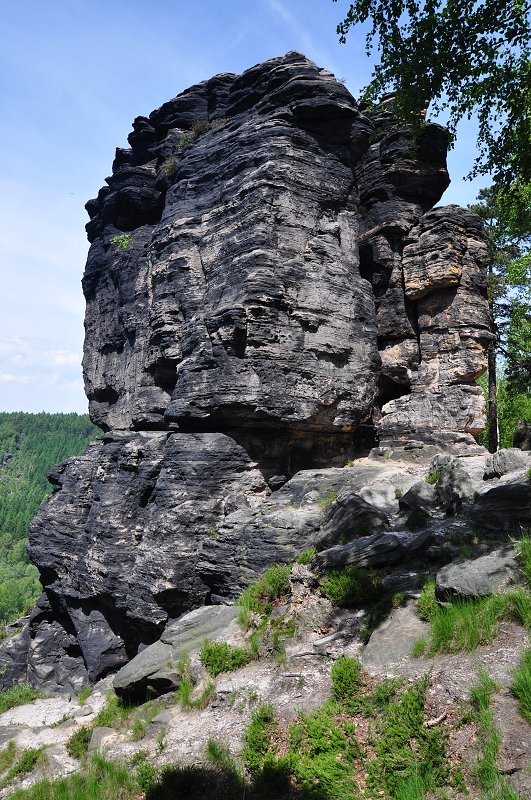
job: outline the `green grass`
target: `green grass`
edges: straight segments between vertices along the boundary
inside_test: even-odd
[[[21,777],[31,772],[37,764],[41,763],[46,760],[45,752],[43,747],[37,748],[30,748],[22,751],[18,758],[4,775],[0,781],[0,788],[5,788],[17,778]]]
[[[480,755],[474,771],[474,776],[483,794],[481,800],[518,800],[518,796],[510,787],[504,775],[499,772],[496,763],[501,741],[500,737],[495,727],[490,705],[492,694],[499,688],[485,672],[481,671],[479,675],[479,682],[471,691],[471,702],[477,716],[478,732],[478,741],[480,748]]]
[[[406,525],[409,530],[417,530],[425,527],[428,522],[430,518],[428,514],[420,509],[413,509],[409,514],[406,520]]]
[[[326,573],[321,584],[321,591],[334,605],[344,607],[359,606],[376,600],[381,594],[381,579],[372,570],[354,566],[347,566],[341,569],[331,570]]]
[[[235,670],[249,663],[253,657],[251,651],[245,648],[237,647],[232,646],[224,642],[211,642],[205,640],[200,652],[200,660],[203,665],[209,672],[214,677],[223,672]]]
[[[296,563],[306,565],[310,564],[317,555],[317,551],[315,547],[310,548],[305,550],[300,553],[296,560]]]
[[[454,653],[462,651],[472,651],[480,645],[492,642],[497,634],[500,620],[512,620],[529,629],[531,628],[531,592],[520,587],[501,595],[456,600],[443,606],[439,605],[435,596],[435,582],[429,581],[425,586],[418,601],[419,616],[431,624],[430,640],[424,651],[431,655],[438,653]]]
[[[329,488],[320,496],[318,498],[316,502],[320,510],[323,511],[331,505],[337,500],[338,494],[337,490]]]
[[[512,692],[517,700],[520,713],[524,719],[531,723],[531,647],[524,652],[520,663],[513,673]]]
[[[517,558],[525,578],[527,584],[531,587],[531,536],[526,532],[519,541],[516,542],[516,552]]]
[[[27,683],[22,683],[0,692],[0,713],[3,713],[11,708],[29,703],[44,696],[42,692],[32,687]]]
[[[95,727],[122,727],[127,721],[131,712],[133,707],[128,705],[114,693],[110,692],[107,696],[107,700],[105,705],[96,716],[93,722]]]
[[[14,740],[10,740],[5,748],[0,751],[0,773],[4,772],[11,767],[16,757],[16,748]]]
[[[79,704],[79,705],[83,706],[90,696],[92,691],[90,686],[88,686],[84,688],[78,693],[77,700]]]
[[[10,800],[140,800],[141,796],[135,774],[129,767],[116,763],[108,761],[99,755],[94,755],[88,764],[86,770],[56,781],[44,780],[40,781],[30,788],[25,790],[16,790],[10,796]]]
[[[80,759],[84,757],[88,751],[88,747],[91,740],[93,730],[93,726],[83,726],[74,732],[67,741],[65,746],[70,756],[74,758]]]

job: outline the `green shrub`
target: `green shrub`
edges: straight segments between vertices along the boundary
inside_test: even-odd
[[[183,133],[180,138],[179,145],[179,150],[184,151],[188,149],[192,145],[196,138],[193,133]]]
[[[32,702],[36,699],[42,698],[44,696],[42,692],[32,687],[27,683],[22,683],[0,692],[0,714],[14,707],[27,704]]]
[[[335,605],[343,607],[359,606],[377,599],[381,593],[381,579],[372,570],[354,566],[347,566],[341,569],[332,570],[326,573],[321,585],[321,592]]]
[[[332,688],[332,695],[336,701],[348,705],[352,703],[362,683],[361,674],[361,665],[357,659],[344,656],[340,656],[334,663],[331,670]]]
[[[172,156],[168,158],[161,164],[160,171],[165,177],[172,178],[175,174],[177,169],[178,161],[177,156]]]
[[[290,764],[298,786],[312,797],[325,797],[331,800],[343,800],[354,795],[356,788],[352,775],[353,762],[361,753],[359,745],[356,739],[354,725],[348,720],[336,720],[330,707],[326,706],[312,713],[301,716],[298,722],[289,727],[289,746]]]
[[[129,248],[132,242],[132,234],[121,234],[120,235],[116,235],[110,239],[111,244],[112,244],[118,249],[125,250]]]
[[[446,785],[449,777],[449,767],[446,757],[446,750],[444,736],[440,729],[423,727],[425,694],[428,683],[426,678],[409,687],[389,703],[383,715],[377,719],[378,738],[375,744],[374,757],[369,763],[367,768],[368,774],[367,787],[374,792],[382,792],[396,798],[398,792],[403,790],[404,784],[418,781],[420,785],[432,789]]]
[[[137,766],[135,773],[136,782],[141,790],[142,791],[147,794],[156,786],[159,777],[157,769],[151,764],[145,761]]]
[[[247,649],[238,647],[234,647],[224,642],[210,642],[205,639],[200,654],[200,661],[210,673],[214,677],[222,672],[235,670],[249,663],[252,659],[252,653]]]
[[[204,119],[198,119],[194,121],[192,128],[193,133],[198,137],[208,131],[210,127],[208,120]]]
[[[520,663],[513,673],[512,692],[517,699],[520,713],[524,719],[531,723],[531,649],[527,649],[524,653]]]
[[[83,726],[73,733],[65,744],[67,751],[71,757],[79,759],[86,755],[91,739],[93,730],[92,726]]]

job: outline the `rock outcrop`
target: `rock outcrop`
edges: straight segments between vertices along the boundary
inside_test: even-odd
[[[473,383],[485,368],[484,348],[490,339],[483,265],[486,253],[478,217],[455,206],[433,209],[448,184],[445,129],[428,122],[418,140],[395,123],[387,105],[362,111],[343,84],[296,52],[235,75],[224,73],[193,87],[133,124],[129,149],[118,149],[108,183],[88,205],[90,249],[83,284],[87,304],[84,375],[91,416],[105,434],[86,454],[54,469],[49,478],[58,490],[37,516],[30,535],[30,557],[39,569],[45,591],[24,634],[30,680],[49,689],[81,686],[116,670],[161,636],[167,622],[206,603],[227,603],[254,576],[275,561],[288,561],[307,546],[342,547],[341,535],[374,537],[418,476],[391,478],[392,465],[373,464],[372,477],[341,468],[378,441],[383,448],[437,446],[456,452],[481,452],[472,436],[484,427],[483,394]],[[16,644],[12,644],[10,670],[22,662]]]

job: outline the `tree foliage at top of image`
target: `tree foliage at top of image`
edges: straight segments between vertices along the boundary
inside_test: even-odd
[[[351,28],[360,23],[368,23],[370,27],[366,37],[366,51],[369,56],[376,47],[380,59],[373,71],[372,81],[365,91],[365,100],[377,101],[381,94],[390,90],[396,93],[393,110],[400,119],[417,128],[429,103],[433,114],[446,113],[451,141],[455,139],[457,124],[462,119],[478,115],[477,159],[468,177],[491,173],[507,221],[516,230],[528,230],[531,204],[531,72],[530,46],[531,21],[529,0],[422,0],[355,0],[337,29],[341,42],[345,42]]]

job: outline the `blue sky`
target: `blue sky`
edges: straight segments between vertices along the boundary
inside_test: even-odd
[[[81,373],[84,302],[80,284],[88,247],[83,228],[88,219],[83,204],[95,195],[110,172],[116,146],[125,146],[133,118],[151,111],[192,84],[223,71],[239,72],[259,62],[295,48],[336,74],[356,96],[369,77],[371,64],[364,54],[363,33],[351,34],[347,45],[338,44],[335,26],[348,9],[348,2],[321,0],[237,0],[232,2],[160,0],[20,0],[17,4],[2,0],[2,51],[0,55],[0,266],[2,278],[0,300],[0,411],[87,411]],[[484,179],[471,183],[460,180],[474,160],[474,133],[470,126],[463,126],[448,163],[453,183],[441,202],[472,203]]]

